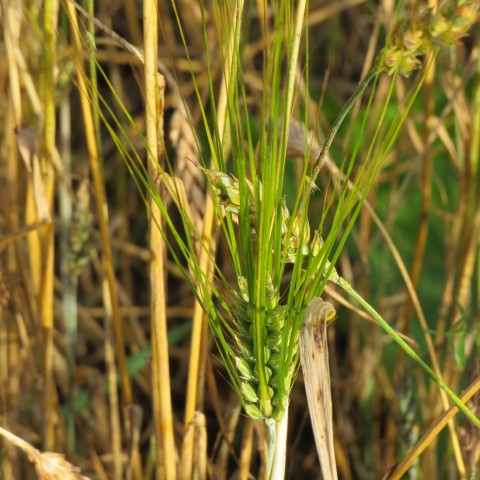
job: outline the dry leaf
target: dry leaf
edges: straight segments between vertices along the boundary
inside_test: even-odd
[[[313,431],[320,461],[323,478],[330,480],[337,480],[337,473],[334,450],[332,408],[326,327],[335,315],[335,311],[331,304],[324,301],[319,297],[315,297],[310,301],[305,314],[300,334],[300,356]]]

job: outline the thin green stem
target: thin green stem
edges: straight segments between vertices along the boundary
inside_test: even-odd
[[[331,129],[327,138],[317,159],[316,159],[312,178],[312,182],[314,184],[322,167],[324,160],[337,133],[346,116],[356,102],[363,94],[370,83],[378,73],[376,69],[373,69],[359,85],[356,91],[352,95],[342,109],[336,119],[334,124]]]
[[[472,412],[461,400],[435,373],[426,363],[398,334],[380,315],[375,309],[356,292],[348,282],[340,276],[335,282],[359,303],[377,322],[402,349],[408,355],[418,364],[419,364],[432,379],[448,396],[452,401],[476,426],[480,428],[480,419],[472,413]]]

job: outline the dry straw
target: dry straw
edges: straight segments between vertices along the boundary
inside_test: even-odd
[[[303,343],[307,353],[315,338],[321,338],[323,374],[323,389],[328,389],[325,325],[333,313],[328,304],[317,299],[328,280],[340,286],[368,311],[392,337],[441,387],[465,414],[478,425],[478,420],[444,383],[380,316],[333,268],[367,194],[380,170],[383,160],[393,145],[425,78],[421,76],[405,107],[390,125],[386,120],[387,106],[393,95],[394,76],[401,75],[407,77],[423,66],[421,58],[427,54],[432,58],[440,47],[452,45],[465,35],[479,14],[478,1],[444,2],[438,10],[427,9],[412,16],[411,21],[398,21],[373,69],[365,78],[340,113],[321,149],[304,154],[300,184],[294,201],[288,204],[284,194],[285,165],[293,130],[294,96],[301,38],[305,23],[306,3],[275,2],[272,6],[272,18],[262,18],[264,91],[261,102],[258,138],[254,138],[241,64],[243,3],[239,0],[233,6],[221,1],[214,12],[219,31],[224,70],[217,102],[213,97],[208,113],[192,66],[192,79],[202,118],[207,147],[201,152],[190,114],[178,90],[173,89],[177,104],[171,135],[185,181],[175,177],[176,171],[156,161],[163,146],[156,111],[156,51],[147,52],[148,147],[150,162],[148,172],[132,159],[126,161],[139,185],[149,191],[149,211],[154,214],[158,236],[151,232],[159,257],[151,268],[159,268],[152,278],[152,295],[159,294],[162,303],[164,292],[161,244],[163,238],[196,296],[195,316],[182,457],[182,473],[190,478],[195,460],[194,444],[205,446],[204,418],[193,411],[202,398],[197,385],[204,377],[205,328],[204,313],[208,319],[232,385],[238,393],[246,414],[253,419],[263,419],[268,427],[268,475],[277,478],[282,475],[285,457],[285,430],[290,394],[298,370],[300,326],[306,314]],[[333,213],[326,205],[321,223],[312,229],[309,220],[309,203],[331,145],[341,125],[355,103],[382,74],[393,76],[385,108],[380,113],[371,146],[355,177],[352,173],[355,157],[342,164],[346,181],[339,184],[339,201]],[[93,135],[88,98],[82,97],[92,168],[106,273],[105,291],[111,304],[124,403],[132,401],[129,379],[125,369],[124,348],[106,219],[103,213],[105,194],[101,181]],[[234,274],[229,282],[215,261],[216,224],[227,243]],[[326,394],[324,410],[326,420],[316,431],[317,436],[326,431],[330,440],[322,466],[334,479],[329,404]],[[74,33],[75,53],[82,92],[89,92],[83,83],[82,54],[72,3],[67,1]],[[200,209],[188,208],[185,198],[198,205],[200,178],[204,172],[210,190],[206,203],[204,222],[199,219]],[[165,347],[165,319],[160,315],[159,322],[153,324],[154,362],[160,361],[160,345]],[[162,181],[170,198],[174,199],[182,217],[182,228],[175,227],[167,207],[169,202],[156,186]],[[171,447],[163,450],[158,444],[157,457],[173,452],[172,429],[167,434]],[[320,334],[307,333],[312,318],[320,321]],[[209,52],[207,19],[202,17],[205,51]],[[157,421],[162,417],[162,398],[154,396]],[[214,98],[215,89],[207,54],[208,86]],[[120,448],[116,445],[116,476],[121,475]],[[173,455],[163,467],[175,476]],[[188,49],[181,23],[177,17],[187,56]],[[160,373],[155,371],[155,389],[159,389]],[[364,111],[368,117],[374,90]],[[197,474],[205,476],[204,464],[200,464]],[[136,49],[127,47],[144,61],[143,55]],[[172,231],[173,241],[166,238],[165,229]],[[166,434],[157,422],[157,436]],[[168,82],[175,84],[165,69]],[[291,269],[285,286],[286,269]],[[217,288],[214,275],[223,287]],[[324,231],[328,216],[331,223]]]

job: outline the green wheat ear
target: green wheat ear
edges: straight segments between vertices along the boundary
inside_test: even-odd
[[[310,253],[310,248],[308,242],[311,235],[308,219],[299,211],[292,222],[292,218],[283,197],[281,207],[281,219],[282,245],[283,253],[285,253],[286,263],[295,263],[296,259],[299,254],[306,258]],[[240,214],[240,200],[239,181],[232,175],[215,170],[205,168],[204,170],[210,182],[213,191],[217,196],[220,202],[227,211],[236,215]],[[257,209],[254,191],[252,183],[246,179],[248,191],[248,208],[252,232],[255,236],[257,220]],[[259,195],[261,201],[262,195],[262,186],[259,181]],[[315,240],[312,246],[318,250]]]
[[[266,287],[265,320],[265,333],[262,359],[257,358],[254,347],[255,340],[252,327],[253,319],[253,311],[248,292],[248,285],[246,277],[238,277],[238,283],[239,291],[236,297],[233,311],[236,334],[235,339],[238,354],[235,358],[235,364],[241,381],[240,392],[243,398],[245,410],[250,417],[258,419],[265,418],[272,418],[279,420],[284,417],[295,372],[295,368],[290,368],[284,381],[288,392],[281,394],[279,390],[279,378],[281,362],[281,350],[283,330],[285,327],[286,307],[279,304],[280,295],[273,285],[272,279],[268,275]],[[267,385],[267,397],[262,401],[260,400],[258,374],[259,367],[263,369]]]
[[[248,293],[253,290],[244,276],[237,277],[238,292],[231,292],[233,300],[230,311],[233,318],[232,333],[235,352],[234,363],[239,381],[237,387],[248,416],[257,419],[265,419],[272,418],[278,421],[282,419],[287,409],[289,397],[297,369],[297,362],[293,361],[288,365],[283,365],[284,359],[282,354],[283,342],[286,325],[286,305],[280,305],[280,292],[275,286],[271,275],[267,273],[265,290],[264,315],[264,330],[262,338],[256,338],[253,326],[255,314],[255,305]],[[300,256],[302,262],[310,256],[318,256],[324,244],[320,235],[316,230],[312,240],[308,220],[299,212],[293,219],[283,198],[281,204],[281,245],[282,251],[277,253],[285,259],[285,263],[295,263]],[[236,215],[240,213],[240,202],[239,181],[233,176],[216,170],[204,169],[213,190],[224,209]],[[248,197],[248,211],[253,239],[257,228],[256,221],[257,208],[252,184],[247,179]],[[260,395],[259,370],[261,368],[266,384],[264,396]],[[296,359],[298,353],[298,341],[291,347],[290,358]],[[328,261],[324,268],[330,268]],[[335,269],[330,275],[336,276]],[[260,349],[256,348],[262,342]],[[260,199],[262,194],[260,185]]]

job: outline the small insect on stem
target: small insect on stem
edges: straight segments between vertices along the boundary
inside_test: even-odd
[[[337,480],[337,474],[334,451],[332,408],[326,326],[333,321],[336,313],[332,305],[315,296],[310,302],[306,310],[300,334],[300,356],[305,386],[314,435],[321,466],[323,478]]]

